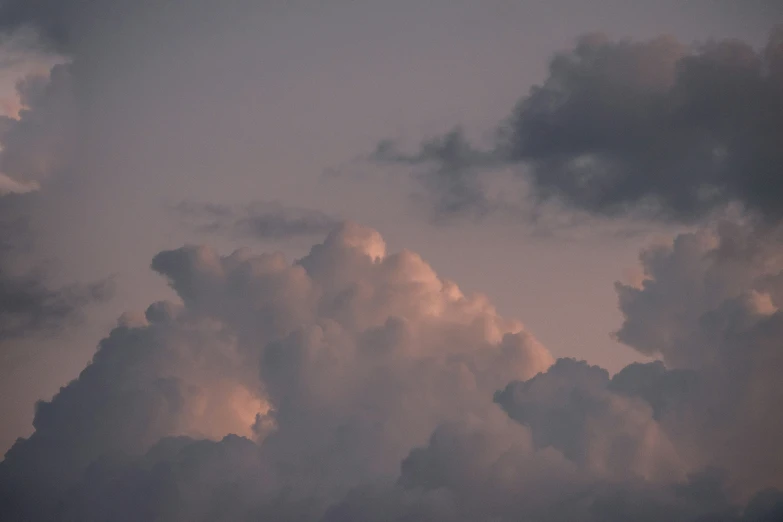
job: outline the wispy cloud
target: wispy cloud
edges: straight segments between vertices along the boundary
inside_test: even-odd
[[[229,234],[265,240],[281,240],[299,237],[323,236],[337,226],[342,221],[338,217],[316,210],[293,207],[276,202],[256,202],[240,207],[208,203],[202,203],[183,201],[173,207],[174,212],[203,232]]]

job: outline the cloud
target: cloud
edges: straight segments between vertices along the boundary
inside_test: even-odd
[[[3,22],[0,26],[7,31],[12,31],[24,27],[29,27],[38,31],[46,43],[55,46],[65,45],[70,38],[67,26],[68,11],[75,6],[78,2],[66,1],[62,2],[45,0],[28,2],[7,0],[0,4],[0,18]]]
[[[255,202],[238,209],[224,205],[183,201],[172,209],[185,220],[198,223],[197,230],[208,233],[233,234],[239,236],[268,240],[281,240],[299,237],[323,236],[338,225],[341,220],[335,216],[319,211],[286,206],[278,202]]]
[[[712,358],[703,355],[685,369],[670,363],[677,347],[662,345],[665,362],[631,365],[612,377],[603,369],[570,359],[554,360],[518,322],[501,317],[483,295],[466,296],[413,252],[388,253],[380,233],[349,222],[338,226],[303,258],[288,263],[280,253],[254,254],[244,248],[224,256],[205,246],[188,246],[156,254],[151,267],[166,278],[182,302],[155,302],[142,314],[125,313],[78,378],[36,409],[34,435],[17,442],[0,465],[0,514],[4,520],[219,520],[418,520],[463,521],[480,519],[613,520],[728,520],[733,522],[770,520],[783,506],[778,444],[783,428],[775,417],[783,396],[775,368],[780,368],[775,298],[736,299],[744,287],[775,283],[772,251],[755,229],[717,227],[717,240],[688,257],[676,256],[674,245],[654,256],[642,254],[649,275],[658,282],[655,306],[682,299],[679,287],[665,280],[679,262],[719,290],[729,287],[716,274],[737,281],[736,292],[706,292],[716,303],[684,329],[701,327],[713,335]],[[627,321],[661,315],[645,306],[623,308]],[[706,302],[693,294],[687,307]],[[723,270],[709,270],[710,263],[722,263]]]
[[[227,434],[239,434],[256,441],[261,460],[253,469],[268,469],[268,487],[252,503],[292,495],[321,509],[356,485],[396,474],[400,462],[414,446],[424,443],[439,423],[469,415],[484,416],[494,390],[512,379],[530,377],[550,365],[552,356],[516,322],[501,318],[483,296],[464,296],[453,283],[440,279],[418,255],[406,251],[388,255],[379,233],[348,223],[335,230],[305,257],[289,265],[279,254],[252,255],[245,249],[223,257],[207,247],[187,247],[157,254],[151,267],[167,277],[184,304],[156,303],[141,317],[127,316],[101,345],[91,364],[50,402],[38,405],[33,436],[13,446],[0,467],[1,483],[6,485],[2,511],[46,518],[73,488],[89,492],[84,483],[104,460],[129,458],[133,469],[159,442],[175,435],[219,440]],[[27,504],[27,495],[38,495],[47,490],[45,501]]]
[[[692,383],[680,410],[662,416],[661,422],[676,425],[682,439],[681,445],[702,461],[709,459],[721,467],[732,471],[738,488],[763,483],[781,486],[783,463],[778,458],[772,433],[779,433],[783,428],[774,412],[783,407],[783,393],[775,369],[783,365],[780,343],[783,321],[779,307],[782,298],[777,285],[782,269],[780,228],[751,222],[722,222],[675,238],[673,242],[643,251],[640,258],[646,276],[639,287],[617,284],[620,309],[626,319],[616,334],[618,340],[646,354],[659,354],[670,368],[681,368],[696,372],[696,388]]]
[[[309,211],[268,203],[243,208],[188,204],[179,211],[214,231],[274,239],[328,233],[304,258],[290,262],[278,253],[254,254],[244,248],[225,256],[208,247],[190,245],[156,254],[150,267],[168,280],[179,301],[153,302],[144,313],[125,313],[78,377],[36,408],[34,434],[17,442],[0,464],[0,517],[4,520],[381,520],[758,521],[778,519],[783,506],[780,450],[782,390],[779,382],[781,271],[773,183],[765,197],[756,188],[780,163],[769,139],[777,134],[778,35],[762,54],[734,41],[692,50],[666,38],[636,44],[589,37],[551,63],[550,77],[515,109],[494,146],[481,151],[457,130],[408,154],[382,143],[373,159],[423,168],[416,175],[435,196],[436,212],[485,214],[495,210],[484,170],[520,164],[535,196],[606,216],[645,209],[660,217],[690,222],[735,199],[765,216],[762,222],[712,224],[641,253],[645,278],[638,286],[616,285],[623,322],[616,338],[646,355],[661,356],[662,362],[630,365],[614,376],[581,361],[554,359],[519,322],[501,317],[485,296],[464,294],[411,251],[389,253],[379,232]],[[32,78],[19,84],[20,117],[0,120],[0,168],[13,183],[41,185],[39,194],[11,194],[0,199],[0,209],[50,191],[50,180],[75,175],[73,152],[79,150],[80,126],[72,75],[84,62],[55,67],[50,78]],[[38,273],[22,270],[5,286],[19,315],[8,319],[10,337],[51,330],[96,295],[89,286],[59,288]],[[6,28],[34,27],[51,47],[70,54],[85,28],[115,7],[111,2],[5,2],[0,8]],[[0,264],[11,272],[30,237],[18,234]],[[8,226],[21,226],[36,208],[22,204]]]
[[[110,279],[88,284],[75,284],[60,286],[52,284],[45,268],[36,266],[34,259],[30,252],[32,239],[27,222],[30,200],[36,194],[24,195],[11,194],[0,197],[0,229],[3,238],[0,244],[0,347],[6,352],[10,342],[30,336],[45,336],[55,334],[81,318],[81,309],[92,302],[104,300],[111,295],[112,285]]]
[[[394,486],[358,489],[328,510],[325,520],[419,520],[466,521],[479,519],[498,520],[658,521],[662,520],[691,521],[719,520],[734,521],[774,520],[783,513],[783,493],[767,487],[781,479],[778,461],[758,467],[777,452],[772,446],[759,447],[752,439],[781,431],[776,422],[767,416],[766,425],[752,424],[723,397],[710,401],[715,375],[687,370],[667,370],[661,363],[633,364],[610,379],[606,370],[574,360],[561,359],[546,372],[524,381],[513,382],[495,394],[495,401],[508,413],[509,418],[487,416],[479,422],[447,423],[436,428],[427,445],[414,449],[402,463],[400,477]],[[760,403],[759,420],[781,406],[775,397],[756,393],[753,398]],[[743,458],[752,461],[756,472],[747,475],[742,468]],[[727,372],[720,377],[726,382],[733,377]],[[741,384],[730,391],[743,393]]]
[[[530,427],[536,447],[555,447],[571,461],[597,475],[624,478],[642,477],[649,481],[683,479],[689,469],[686,455],[679,455],[674,445],[656,421],[649,403],[629,394],[617,393],[609,389],[610,380],[607,372],[603,369],[567,359],[561,359],[547,372],[528,381],[511,383],[503,391],[496,394],[495,399],[513,419]]]
[[[720,473],[707,471],[691,475],[679,482],[654,485],[636,480],[619,482],[599,479],[575,468],[555,452],[533,452],[523,429],[499,422],[479,426],[466,423],[442,426],[435,432],[427,445],[413,451],[403,464],[399,483],[392,486],[358,489],[327,511],[324,521],[433,520],[455,522],[477,520],[618,521],[634,520],[656,522],[661,520],[684,521],[724,520],[733,522],[771,520],[782,512],[783,495],[770,490],[755,495],[745,506],[736,506],[725,494]]]
[[[486,187],[482,182],[478,169],[492,166],[498,163],[497,159],[493,154],[476,149],[468,142],[461,129],[457,128],[442,137],[436,137],[422,143],[418,152],[414,154],[407,154],[399,150],[395,143],[387,140],[380,142],[369,158],[378,163],[399,164],[424,168],[416,177],[433,196],[433,209],[435,217],[445,217],[458,213],[463,213],[481,217],[492,211],[496,205],[486,194]]]
[[[41,188],[39,183],[34,181],[24,182],[17,181],[3,174],[0,174],[0,197],[9,194],[22,194],[35,191]]]
[[[633,215],[693,223],[734,201],[774,222],[782,218],[780,174],[783,164],[779,143],[783,140],[783,28],[772,32],[765,49],[757,50],[740,41],[726,40],[689,47],[665,36],[646,41],[612,41],[600,33],[581,37],[573,49],[557,55],[550,61],[548,77],[523,97],[508,118],[499,127],[495,144],[485,151],[475,150],[458,130],[424,144],[416,155],[398,154],[391,143],[383,142],[373,158],[405,164],[427,163],[435,166],[419,176],[440,212],[473,213],[476,206],[491,206],[485,187],[486,165],[516,166],[535,203],[555,201],[573,209],[603,216]],[[462,197],[452,199],[455,189]]]
[[[113,281],[109,278],[87,283],[58,284],[53,280],[50,259],[40,251],[38,241],[39,230],[34,222],[45,204],[41,194],[53,180],[73,178],[72,157],[74,131],[68,132],[75,119],[75,106],[69,65],[55,65],[48,75],[30,74],[19,79],[15,87],[20,109],[17,116],[0,116],[0,231],[2,235],[0,246],[0,349],[7,364],[18,341],[28,338],[38,341],[58,334],[83,319],[82,310],[90,304],[107,300],[113,292]]]
[[[16,276],[4,274],[0,281],[0,301],[2,308],[0,315],[0,343],[35,333],[43,333],[52,334],[56,333],[78,316],[78,311],[87,304],[105,299],[110,293],[110,285],[107,281],[88,285],[74,285],[63,287],[49,288],[38,274],[32,273]]]
[[[752,328],[759,320],[776,316],[782,298],[777,283],[781,269],[781,228],[761,225],[752,221],[739,222],[721,221],[715,225],[702,227],[693,232],[680,234],[671,242],[644,249],[639,257],[644,276],[637,286],[616,283],[620,309],[626,318],[616,334],[618,340],[648,355],[661,355],[667,364],[674,367],[702,368],[727,353],[721,351],[731,347],[718,345],[714,336],[725,336],[728,331]]]
[[[22,78],[17,82],[16,90],[21,108],[18,117],[0,116],[0,142],[2,146],[0,153],[0,173],[17,187],[40,187],[41,183],[55,176],[74,175],[70,170],[78,136],[78,118],[71,70],[72,66],[68,64],[58,64],[53,67],[48,75],[31,74]]]
[[[38,35],[41,45],[46,49],[60,53],[70,51],[75,40],[79,38],[80,31],[84,30],[85,25],[101,18],[100,14],[122,6],[122,2],[92,2],[88,0],[3,0],[0,4],[0,31],[11,33],[21,30],[28,29],[33,31]]]

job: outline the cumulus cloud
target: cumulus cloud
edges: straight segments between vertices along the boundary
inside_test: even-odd
[[[217,439],[235,433],[256,441],[261,460],[256,466],[267,470],[269,487],[260,498],[284,494],[303,498],[315,509],[360,484],[395,476],[401,460],[418,444],[423,444],[438,424],[467,415],[485,417],[494,390],[513,379],[526,379],[550,366],[552,356],[516,322],[500,317],[484,296],[464,296],[454,283],[440,279],[420,257],[408,251],[388,255],[379,233],[348,223],[333,232],[304,258],[289,265],[280,254],[253,255],[244,249],[223,257],[206,247],[186,247],[157,254],[151,266],[169,279],[184,304],[156,303],[141,317],[126,316],[99,348],[91,365],[49,403],[40,403],[35,417],[36,433],[15,445],[3,461],[4,512],[47,517],[66,497],[65,492],[82,484],[102,459],[132,458],[132,467],[166,437],[183,436]],[[28,495],[40,495],[45,490],[48,503],[27,504]],[[199,446],[203,448],[244,443],[223,441]]]
[[[299,237],[323,236],[338,225],[340,221],[337,217],[320,211],[287,206],[277,202],[255,202],[238,209],[227,205],[183,201],[172,209],[187,222],[195,224],[197,230],[207,233],[229,234],[266,240],[281,240]]]
[[[385,489],[357,490],[326,512],[325,521],[433,520],[455,522],[478,520],[612,521],[621,522],[632,520],[655,522],[663,520],[680,521],[724,520],[729,521],[773,520],[783,506],[779,492],[768,491],[758,495],[743,508],[736,508],[723,492],[719,475],[709,472],[693,475],[681,482],[652,487],[647,483],[631,480],[620,483],[599,479],[575,468],[556,453],[531,451],[526,448],[524,434],[503,429],[451,424],[438,429],[427,446],[415,450],[403,465],[400,484]]]
[[[650,404],[638,398],[609,389],[610,381],[607,371],[568,359],[561,359],[546,373],[524,382],[511,383],[503,391],[496,394],[495,399],[511,417],[531,429],[534,443],[539,447],[552,447],[561,451],[568,459],[600,476],[623,477],[642,477],[650,481],[683,478],[688,468],[686,456],[678,454],[673,444],[654,418]]]
[[[783,484],[783,462],[777,457],[776,436],[783,428],[775,412],[783,406],[783,395],[778,376],[783,360],[780,347],[781,331],[780,294],[777,282],[783,269],[780,229],[751,223],[722,222],[694,232],[680,235],[670,244],[657,246],[642,252],[640,259],[646,275],[639,287],[617,284],[620,309],[626,318],[615,336],[622,342],[646,354],[659,354],[670,368],[696,372],[696,385],[679,404],[680,411],[663,415],[662,422],[676,425],[690,453],[703,461],[711,459],[722,467],[733,471],[739,487],[760,483]]]
[[[244,248],[224,257],[206,246],[187,246],[155,255],[151,267],[169,280],[182,302],[155,302],[142,314],[125,313],[79,377],[37,408],[34,435],[17,442],[0,465],[0,512],[4,520],[344,520],[683,520],[762,521],[781,511],[781,468],[774,456],[782,427],[770,415],[779,409],[780,386],[762,366],[730,366],[759,352],[775,357],[760,324],[775,316],[769,308],[728,307],[726,314],[759,313],[759,321],[732,322],[750,335],[724,337],[744,353],[693,368],[666,367],[662,362],[631,365],[612,377],[603,369],[568,359],[556,361],[518,322],[501,317],[483,295],[466,296],[413,252],[388,253],[382,237],[374,230],[345,222],[302,258],[289,263],[279,253],[254,254]],[[749,250],[711,243],[725,257],[748,257]],[[652,274],[667,289],[666,271]],[[641,304],[626,318],[630,321],[646,310]],[[771,280],[761,272],[746,284]],[[733,301],[730,291],[715,307]]]
[[[550,63],[548,77],[522,98],[509,117],[499,126],[497,142],[488,150],[476,150],[458,130],[425,143],[416,155],[399,154],[389,142],[383,142],[372,158],[406,164],[415,163],[435,165],[418,176],[441,212],[474,213],[476,206],[487,207],[485,183],[487,165],[519,166],[519,176],[528,186],[534,202],[556,201],[574,209],[605,216],[632,214],[691,223],[734,201],[772,221],[783,217],[780,201],[782,160],[780,144],[783,139],[783,97],[782,28],[772,32],[765,48],[758,50],[741,41],[725,40],[689,47],[665,36],[647,41],[613,41],[598,33],[581,37],[573,49],[555,56]]]
[[[599,214],[647,212],[688,222],[736,200],[767,219],[707,226],[641,253],[644,276],[639,285],[616,285],[624,322],[615,334],[620,341],[660,362],[630,365],[615,375],[581,361],[554,359],[519,322],[500,316],[485,295],[465,295],[412,251],[389,253],[379,232],[309,211],[262,203],[241,209],[187,203],[178,210],[213,231],[274,239],[330,233],[304,257],[289,263],[280,253],[254,254],[245,248],[224,256],[209,247],[190,245],[156,254],[150,267],[167,279],[179,300],[152,303],[144,313],[126,313],[99,346],[90,364],[51,399],[37,404],[33,435],[14,444],[0,464],[0,517],[4,520],[271,520],[284,521],[419,520],[706,521],[755,522],[778,520],[783,510],[781,462],[780,305],[783,292],[775,175],[780,169],[780,33],[761,52],[735,41],[690,48],[665,38],[644,42],[614,42],[592,35],[552,61],[548,78],[517,106],[488,151],[473,146],[459,130],[427,142],[411,155],[383,142],[374,153],[374,160],[423,167],[416,175],[435,196],[437,212],[486,214],[496,207],[484,179],[485,169],[522,164],[535,197]],[[8,193],[72,173],[80,136],[72,73],[88,61],[54,67],[50,77],[31,77],[19,83],[19,116],[0,119],[0,168]],[[53,329],[100,293],[95,286],[53,289],[36,271],[11,272],[26,236],[20,233],[0,260],[1,340]],[[131,7],[110,2],[9,2],[0,3],[0,29],[34,28],[49,48],[71,54],[86,28],[109,27]],[[0,198],[0,213],[6,206],[37,194],[13,194]],[[23,225],[30,208],[23,206],[8,226]]]

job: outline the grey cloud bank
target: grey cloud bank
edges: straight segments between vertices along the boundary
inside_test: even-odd
[[[689,47],[671,38],[662,37],[648,41],[612,40],[601,34],[582,36],[572,50],[558,54],[550,61],[548,77],[522,98],[508,119],[499,126],[494,146],[484,151],[473,147],[459,130],[424,143],[416,154],[407,155],[396,150],[393,143],[383,141],[372,156],[377,161],[426,165],[418,177],[432,197],[435,212],[442,214],[480,213],[492,205],[487,193],[488,166],[514,166],[520,168],[519,178],[528,184],[534,202],[556,201],[569,208],[605,216],[631,215],[692,223],[735,201],[773,221],[781,217],[780,195],[783,164],[783,27],[772,32],[765,47],[758,50],[739,40],[720,40]]]

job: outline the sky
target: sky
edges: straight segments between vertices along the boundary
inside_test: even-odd
[[[783,354],[783,242],[783,8],[771,1],[340,1],[322,2],[5,0],[0,2],[0,444],[0,518],[4,520],[683,520],[774,521],[783,508],[783,461],[780,456]]]

